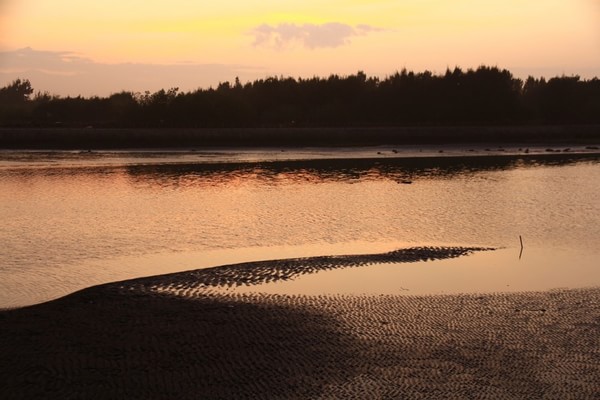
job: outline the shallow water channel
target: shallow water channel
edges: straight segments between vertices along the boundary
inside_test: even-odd
[[[319,272],[288,281],[223,290],[277,293],[385,293],[414,294],[540,290],[600,285],[600,155],[592,153],[577,154],[469,153],[446,154],[396,153],[389,149],[315,150],[240,152],[233,151],[152,153],[0,152],[0,307],[12,307],[48,300],[94,284],[144,276],[249,261],[325,255],[377,253],[413,246],[478,246],[499,248],[454,259],[416,263],[376,265]]]

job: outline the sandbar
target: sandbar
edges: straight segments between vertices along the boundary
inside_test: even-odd
[[[600,399],[600,288],[568,289],[542,292],[415,296],[389,295],[295,295],[227,293],[197,283],[199,278],[210,283],[211,273],[218,282],[219,268],[205,270],[200,277],[187,272],[99,285],[41,304],[0,312],[0,397],[8,399],[135,398],[153,399],[318,398],[487,399]]]

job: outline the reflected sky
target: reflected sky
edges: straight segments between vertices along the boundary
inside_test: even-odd
[[[173,162],[149,162],[144,155],[141,164],[115,161],[124,157],[140,161],[140,157],[120,154],[106,165],[69,152],[67,162],[54,155],[57,166],[14,160],[0,168],[0,217],[3,221],[0,238],[4,250],[0,254],[0,304],[15,304],[33,298],[41,300],[102,282],[246,261],[335,254],[357,254],[391,250],[405,246],[446,245],[518,248],[521,234],[527,249],[539,249],[551,259],[551,249],[568,251],[573,265],[584,265],[600,255],[597,244],[600,233],[600,205],[596,199],[600,189],[600,156],[593,154],[512,155],[489,157],[437,157],[292,160],[265,160],[254,162],[191,162],[176,156]],[[600,284],[599,273],[588,275],[590,285]]]
[[[303,275],[294,280],[271,282],[255,285],[220,287],[220,293],[257,293],[302,295],[353,294],[364,294],[371,295],[386,294],[415,295],[541,291],[557,289],[594,287],[600,285],[597,255],[564,249],[532,247],[528,246],[524,251],[524,257],[519,259],[519,249],[512,248],[483,252],[478,252],[459,258],[414,264],[377,264],[361,268],[329,270],[310,275]]]

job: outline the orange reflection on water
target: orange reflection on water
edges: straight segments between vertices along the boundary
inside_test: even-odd
[[[541,291],[554,289],[592,287],[600,286],[600,268],[596,267],[597,259],[594,255],[574,254],[572,250],[560,249],[528,248],[524,250],[524,257],[519,261],[519,248],[512,248],[493,251],[480,252],[454,259],[404,264],[383,264],[352,268],[323,271],[310,275],[297,276],[294,280],[273,282],[253,286],[223,287],[222,291],[232,293],[260,293],[298,295],[365,294],[390,294],[415,295]],[[574,258],[579,262],[573,263]]]
[[[287,248],[304,249],[293,257],[330,254],[371,253],[382,243],[401,246],[440,245],[515,247],[521,234],[526,245],[522,266],[531,258],[540,266],[563,259],[562,273],[567,283],[572,272],[586,275],[574,284],[599,284],[594,271],[571,268],[596,266],[600,233],[600,205],[596,198],[600,190],[600,170],[597,155],[479,157],[403,159],[354,159],[205,163],[184,162],[162,163],[132,162],[111,164],[100,156],[83,160],[70,153],[64,162],[57,154],[46,159],[43,166],[33,165],[31,157],[0,166],[0,244],[0,307],[18,298],[44,299],[103,282],[157,273],[219,265],[216,257],[211,265],[208,254],[224,251],[228,262],[237,262],[288,257]],[[486,265],[468,274],[458,271],[446,277],[443,269],[429,277],[440,284],[453,282],[451,277],[475,277]],[[383,279],[404,289],[415,264],[396,268],[406,276]],[[570,251],[568,259],[559,257],[533,257],[535,249],[546,249],[549,256],[561,246]],[[352,270],[352,274],[366,274],[376,280],[375,268]],[[323,286],[328,277],[317,273],[314,286]],[[412,286],[436,289],[425,279]],[[462,264],[485,256],[476,255],[456,260]],[[320,254],[311,253],[310,246],[325,246]],[[537,288],[535,278],[521,287]],[[238,249],[254,249],[245,254]],[[357,281],[368,282],[366,275]],[[515,273],[528,271],[516,268]]]

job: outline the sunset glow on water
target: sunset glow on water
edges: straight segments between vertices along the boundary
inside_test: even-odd
[[[195,163],[186,158],[194,155],[154,157],[154,161],[130,153],[125,161],[100,154],[93,160],[72,154],[53,153],[54,163],[31,164],[28,154],[4,153],[0,175],[0,211],[2,219],[0,265],[3,307],[46,300],[95,284],[143,276],[249,261],[341,254],[377,253],[413,246],[486,246],[500,249],[451,260],[325,272],[259,290],[299,292],[375,292],[426,293],[531,290],[599,285],[600,275],[597,265],[600,209],[595,197],[600,180],[597,155],[473,157],[378,158],[247,162]],[[519,234],[525,239],[524,256],[519,260]]]

